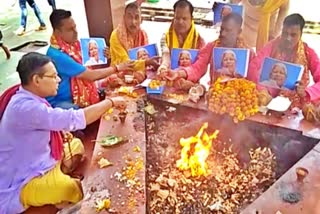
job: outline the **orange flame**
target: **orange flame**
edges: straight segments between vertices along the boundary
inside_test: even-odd
[[[208,168],[206,160],[209,155],[211,146],[212,146],[212,142],[217,136],[219,132],[217,129],[213,134],[209,135],[204,130],[208,128],[208,123],[204,123],[200,129],[196,136],[194,136],[187,138],[180,138],[180,144],[182,147],[181,153],[181,157],[176,163],[177,167],[181,170],[191,170],[191,174],[193,177],[202,175],[206,176],[208,173]]]

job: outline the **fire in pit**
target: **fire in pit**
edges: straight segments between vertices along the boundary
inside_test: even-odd
[[[179,108],[174,112],[168,112],[165,106],[163,110],[156,104],[158,113],[147,117],[148,130],[147,141],[147,182],[146,186],[147,194],[147,213],[153,214],[160,213],[182,213],[187,214],[220,213],[238,213],[266,190],[276,180],[276,159],[274,154],[269,147],[260,145],[254,146],[250,149],[244,149],[240,152],[247,154],[249,160],[243,161],[240,156],[239,152],[234,146],[234,142],[226,140],[224,127],[212,126],[214,119],[201,116],[196,112],[192,112],[191,119],[187,113],[182,113]]]
[[[209,213],[239,213],[271,186],[274,182],[278,178],[291,167],[318,142],[318,140],[305,137],[298,132],[246,120],[241,123],[235,124],[230,117],[226,117],[192,108],[174,105],[175,111],[169,111],[172,105],[150,99],[148,101],[155,106],[155,113],[146,115],[147,135],[146,156],[146,191],[147,213],[153,214],[162,213],[204,214]]]
[[[275,168],[276,164],[274,155],[269,148],[260,148],[250,150],[250,162],[243,166],[237,158],[236,154],[231,147],[217,139],[218,130],[209,135],[205,130],[208,128],[208,123],[204,123],[196,135],[185,139],[181,137],[180,142],[182,148],[180,152],[180,159],[164,165],[155,166],[155,171],[160,171],[160,174],[156,176],[154,171],[149,168],[149,178],[148,193],[150,201],[149,204],[149,213],[188,213],[192,214],[203,213],[237,213],[245,206],[257,197],[275,181]]]
[[[191,170],[191,176],[195,177],[196,176],[202,176],[202,175],[206,176],[208,173],[208,167],[206,161],[209,155],[212,144],[212,140],[217,138],[219,131],[215,131],[213,134],[209,135],[205,131],[208,127],[208,123],[204,123],[200,129],[196,136],[193,136],[186,139],[182,138],[180,140],[180,145],[183,147],[181,151],[181,158],[177,162],[177,167],[181,170]]]

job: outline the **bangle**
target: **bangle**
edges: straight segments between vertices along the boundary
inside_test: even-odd
[[[112,105],[111,107],[114,107],[114,103],[112,99],[110,98],[105,98],[110,101]]]

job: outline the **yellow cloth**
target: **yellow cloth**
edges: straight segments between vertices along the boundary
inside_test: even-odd
[[[110,46],[111,64],[112,66],[129,61],[130,61],[130,59],[127,51],[122,45],[117,35],[117,34],[116,30],[114,30],[111,35],[110,40]],[[145,61],[143,60],[136,60],[134,64],[134,70],[137,71],[145,71]]]
[[[257,51],[264,47],[264,46],[268,41],[269,36],[270,18],[273,12],[280,8],[282,4],[283,4],[289,0],[267,0],[261,8],[261,17],[259,23],[258,31],[257,36],[257,40],[256,47]]]
[[[83,199],[83,195],[79,180],[72,178],[68,175],[64,174],[61,170],[61,161],[55,167],[42,176],[34,178],[27,184],[23,188],[20,195],[20,199],[25,209],[29,208],[31,206],[37,207],[46,205],[50,204],[54,205],[66,202],[76,203]],[[70,144],[71,151],[72,155],[84,155],[84,148],[80,139],[74,138]],[[64,153],[65,155],[63,161],[69,160],[71,157],[68,144],[64,144]]]
[[[178,37],[173,29],[172,24],[169,30],[166,34],[166,39],[167,45],[169,48],[170,49],[175,48],[192,49],[196,49],[198,39],[199,35],[197,31],[196,30],[194,22],[192,20],[191,28],[186,38],[182,47],[179,46],[179,42]]]

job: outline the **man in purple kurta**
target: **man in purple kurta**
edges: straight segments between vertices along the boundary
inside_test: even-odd
[[[81,156],[84,152],[83,146],[80,140],[75,140],[71,142],[71,151],[64,145],[58,131],[73,131],[79,129],[83,129],[89,124],[97,120],[112,106],[125,105],[124,101],[120,98],[107,99],[101,102],[86,108],[77,110],[69,109],[51,108],[44,97],[56,95],[60,79],[54,66],[49,57],[38,53],[28,53],[20,59],[17,69],[21,82],[21,86],[12,87],[3,94],[0,99],[0,214],[13,214],[22,212],[31,206],[42,206],[46,204],[76,203],[81,200],[83,196],[80,181],[65,174],[69,171],[64,169],[72,169],[75,167],[70,165],[71,154]],[[61,149],[57,148],[61,145]]]

